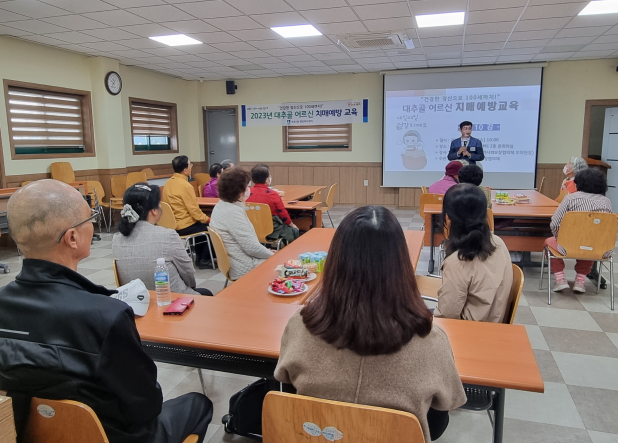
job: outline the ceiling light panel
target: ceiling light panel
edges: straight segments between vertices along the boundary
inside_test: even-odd
[[[417,26],[421,28],[443,26],[447,26],[460,25],[464,24],[465,16],[465,12],[455,12],[451,13],[434,14],[418,15],[416,16]]]
[[[296,26],[291,26],[271,27],[271,31],[272,30],[280,35],[285,38],[305,37],[314,36],[319,36],[323,34],[311,25],[298,25]]]
[[[158,36],[149,37],[149,39],[165,44],[169,46],[178,46],[191,45],[202,44],[202,42],[187,36],[183,34],[178,34],[174,35]]]
[[[586,15],[607,14],[618,13],[618,0],[604,0],[600,1],[591,1],[578,15]]]

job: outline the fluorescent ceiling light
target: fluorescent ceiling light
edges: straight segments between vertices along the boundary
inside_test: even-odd
[[[464,24],[465,12],[454,12],[452,13],[431,14],[423,15],[417,15],[416,18],[418,28],[443,26],[460,25]]]
[[[315,26],[309,25],[299,25],[297,26],[270,27],[270,29],[274,31],[280,35],[285,38],[303,37],[312,36],[318,36],[323,34],[314,27]]]
[[[618,13],[618,1],[614,0],[605,0],[601,1],[592,1],[577,15],[588,15],[603,14]]]
[[[158,36],[150,37],[148,38],[170,46],[178,46],[189,45],[202,44],[202,42],[187,36],[183,34],[178,34],[174,35]]]

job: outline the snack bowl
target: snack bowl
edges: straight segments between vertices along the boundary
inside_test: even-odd
[[[288,297],[300,295],[308,290],[308,286],[301,281],[295,279],[295,281],[279,278],[269,284],[268,292],[274,295]]]

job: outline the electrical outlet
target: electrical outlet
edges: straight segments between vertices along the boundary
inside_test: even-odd
[[[368,186],[368,180],[364,180],[364,186]]]

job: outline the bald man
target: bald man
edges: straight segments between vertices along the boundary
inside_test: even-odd
[[[189,434],[198,434],[202,441],[212,417],[212,402],[202,394],[192,393],[163,403],[155,364],[142,348],[131,307],[121,301],[108,297],[116,292],[94,284],[77,272],[78,262],[89,256],[95,215],[78,191],[66,184],[55,180],[40,180],[27,185],[13,194],[8,203],[8,221],[11,235],[24,255],[23,266],[15,281],[0,289],[0,390],[6,390],[13,400],[19,442],[28,415],[30,398],[69,399],[85,403],[95,411],[111,443],[181,443]]]

